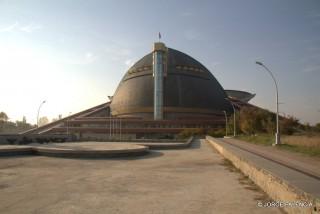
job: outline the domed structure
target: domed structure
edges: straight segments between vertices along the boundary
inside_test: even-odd
[[[222,111],[232,112],[232,107],[226,99],[227,95],[222,87],[208,69],[199,62],[188,55],[174,49],[168,48],[165,55],[166,62],[164,66],[163,89],[163,119],[172,119],[202,117],[217,115],[221,115]],[[129,117],[140,117],[149,119],[153,117],[154,109],[154,86],[153,63],[153,53],[149,53],[137,62],[128,70],[119,84],[112,99],[110,107],[112,116]]]
[[[44,142],[50,139],[63,141],[68,140],[112,140],[117,139],[121,141],[127,139],[151,138],[155,139],[164,138],[175,138],[186,131],[192,133],[197,129],[198,133],[206,133],[226,127],[226,116],[233,114],[233,107],[238,110],[245,106],[259,108],[246,102],[248,98],[254,96],[245,92],[233,91],[225,91],[208,69],[195,59],[179,51],[166,47],[162,42],[156,42],[152,52],[145,56],[128,70],[117,87],[114,96],[109,97],[110,101],[93,107],[45,125],[23,132],[19,138],[32,140]]]

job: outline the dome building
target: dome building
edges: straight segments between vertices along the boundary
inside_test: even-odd
[[[226,99],[227,95],[222,87],[209,70],[196,60],[186,54],[168,47],[164,54],[163,85],[163,119],[170,119],[189,118],[204,117],[220,115],[222,111],[232,112],[232,107]],[[154,53],[149,53],[137,62],[126,72],[114,94],[110,107],[112,116],[127,117],[140,117],[148,119],[153,118],[154,112],[154,94],[155,87],[153,71],[153,57]]]
[[[225,91],[221,85],[207,68],[199,62],[190,56],[177,50],[166,47],[164,43],[154,43],[153,51],[143,57],[127,70],[117,88],[113,96],[109,97],[110,101],[80,112],[38,128],[32,129],[22,134],[31,134],[54,135],[61,134],[75,137],[81,140],[99,140],[137,138],[151,138],[174,137],[181,132],[187,129],[201,128],[206,131],[225,126],[225,116],[230,116],[233,112],[232,104],[238,109],[243,105],[249,105],[229,91]]]

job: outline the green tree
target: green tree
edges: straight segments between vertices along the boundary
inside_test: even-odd
[[[45,116],[43,118],[42,116],[39,120],[39,127],[45,125],[49,123],[49,119]]]
[[[33,126],[31,124],[27,123],[26,117],[24,115],[22,121],[16,121],[16,128],[17,132],[19,132],[33,128]]]
[[[316,131],[320,132],[320,123],[317,123],[315,126]]]
[[[259,127],[258,122],[256,115],[256,109],[251,107],[243,107],[240,111],[240,129],[243,133],[248,134],[255,134],[257,131]]]
[[[7,122],[9,118],[5,112],[0,112],[0,121],[4,121]]]
[[[28,124],[25,116],[23,116],[22,121],[18,121],[14,122],[8,121],[8,118],[6,114],[4,113],[5,114],[1,114],[0,125],[0,133],[9,133],[7,134],[14,133],[18,133],[22,131],[30,129],[34,127],[30,124]],[[1,113],[3,113],[2,111]]]
[[[234,129],[234,116],[232,112],[228,117],[227,126],[228,133],[229,135],[233,135]],[[236,133],[238,134],[242,132],[240,128],[240,111],[236,110],[236,116],[235,114],[236,122]],[[225,130],[224,128],[224,132],[225,134]]]
[[[27,122],[26,118],[27,117],[23,116],[22,123],[26,124]]]
[[[241,131],[247,134],[253,134],[261,132],[273,134],[271,133],[275,133],[275,122],[276,118],[274,113],[268,111],[263,109],[250,107],[244,107],[240,110],[240,114],[239,125]]]
[[[200,128],[188,128],[190,129],[185,129],[180,132],[177,137],[180,139],[184,139],[189,137],[199,135],[197,136],[205,134],[204,129]]]
[[[269,115],[266,119],[262,120],[262,125],[268,134],[272,134],[272,136],[275,132],[276,127],[275,118],[273,115]]]
[[[282,118],[280,121],[280,131],[281,133],[290,135],[294,133],[299,127],[299,120],[293,116],[289,116],[289,117]]]

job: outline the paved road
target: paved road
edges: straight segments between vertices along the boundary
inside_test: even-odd
[[[279,162],[289,166],[289,167],[293,167],[312,176],[316,177],[320,179],[320,158],[316,157],[312,157],[302,154],[294,152],[279,149],[275,147],[259,145],[250,143],[236,139],[229,138],[225,138],[223,139],[219,139],[221,140],[236,146],[239,146],[243,148],[248,149],[261,154],[273,160],[275,160]]]
[[[239,156],[252,162],[258,166],[263,168],[267,170],[273,174],[285,180],[289,183],[298,188],[319,198],[320,198],[320,172],[319,174],[320,166],[320,160],[317,158],[313,158],[309,157],[296,153],[280,150],[276,148],[257,145],[234,139],[219,139],[220,141],[228,143],[223,145],[225,147]],[[259,156],[252,154],[246,151],[251,151],[259,155]],[[245,151],[239,150],[239,148],[245,149]]]
[[[224,161],[222,157],[204,142],[196,140],[191,149],[182,150],[170,150],[153,152],[145,157],[107,160],[89,160],[53,158],[37,156],[10,158],[0,158],[0,213],[47,213],[63,213],[67,214],[78,213],[117,213],[189,214],[194,213],[198,214],[217,213],[282,213],[277,209],[257,207],[257,200],[270,200],[248,180]]]

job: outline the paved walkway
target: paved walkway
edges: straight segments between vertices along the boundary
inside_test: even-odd
[[[308,193],[320,198],[320,160],[317,158],[313,158],[291,152],[280,150],[276,148],[252,144],[240,140],[228,138],[218,139],[222,142],[224,147],[241,157],[246,159],[252,162],[258,166],[265,169],[269,171],[275,175],[287,181],[291,184]],[[257,154],[249,153],[251,151]]]
[[[206,143],[196,140],[190,149],[180,150],[167,150],[155,151],[146,156],[122,159],[105,160],[56,158],[37,156],[30,156],[11,158],[0,158],[0,213],[47,213],[63,213],[67,214],[78,213],[133,213],[175,214],[244,213],[281,213],[279,209],[271,208],[259,208],[256,202],[260,200],[268,200],[265,194],[247,180],[239,173],[234,171],[230,165]]]

